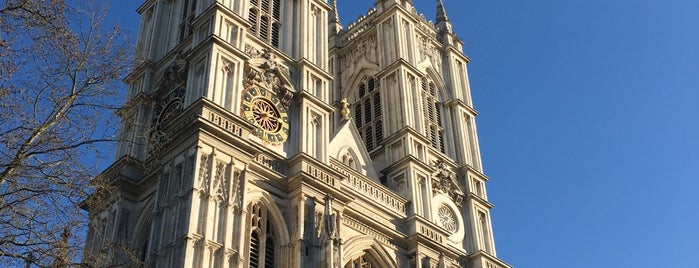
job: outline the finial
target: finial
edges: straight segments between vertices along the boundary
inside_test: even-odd
[[[339,17],[337,4],[337,0],[332,0],[332,9],[328,16],[329,16],[329,21],[328,19],[329,27],[329,33],[331,37],[331,42],[333,46],[339,45],[338,44],[339,40],[336,38],[332,38],[335,36],[344,29],[343,28],[343,27]]]

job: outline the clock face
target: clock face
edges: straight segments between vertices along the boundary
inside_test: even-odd
[[[252,87],[247,89],[243,95],[242,112],[244,117],[252,124],[256,126],[255,134],[264,140],[273,144],[280,144],[287,140],[289,127],[288,122],[288,117],[286,109],[281,103],[279,99],[271,92],[263,88],[256,87]]]

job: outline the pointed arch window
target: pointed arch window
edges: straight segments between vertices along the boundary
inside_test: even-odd
[[[377,81],[374,77],[366,77],[359,83],[358,87],[356,100],[354,104],[354,118],[355,124],[361,135],[364,141],[368,151],[370,151],[379,146],[380,146],[383,140],[383,117],[380,92]]]
[[[356,163],[352,154],[350,150],[347,150],[342,157],[342,159],[341,159],[343,163],[354,170],[359,171],[358,165]]]
[[[138,260],[142,263],[155,264],[156,259],[151,259],[149,255],[149,248],[151,245],[150,237],[151,233],[151,227],[152,221],[149,217],[142,226],[138,236],[136,236],[140,239],[138,251]]]
[[[351,260],[345,264],[344,268],[378,268],[380,267],[377,263],[373,256],[369,253],[368,252],[364,252],[364,254],[358,257]]]
[[[422,91],[423,107],[422,107],[425,124],[426,135],[430,141],[431,146],[443,153],[445,152],[444,137],[444,130],[442,120],[442,104],[439,100],[437,87],[434,82],[427,78],[423,78],[421,82]]]
[[[248,15],[248,20],[252,26],[249,29],[250,32],[265,42],[275,47],[279,47],[280,39],[279,35],[281,26],[281,20],[280,16],[281,12],[281,0],[250,0],[249,5],[250,7]]]
[[[267,210],[261,203],[255,203],[248,206],[249,216],[248,215],[250,231],[249,236],[249,268],[270,268],[275,266],[275,255],[276,241],[275,236]]]

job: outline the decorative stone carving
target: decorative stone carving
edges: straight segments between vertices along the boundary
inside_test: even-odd
[[[328,238],[331,239],[336,237],[337,233],[336,234],[337,228],[337,215],[333,212],[332,205],[334,198],[328,194],[325,198],[326,205],[325,208],[325,214],[324,218],[325,224],[325,232]]]
[[[225,172],[226,166],[225,164],[221,162],[217,162],[216,164],[216,168],[213,187],[214,195],[223,200],[220,201],[227,201],[227,197],[228,197],[226,189],[226,183]]]
[[[209,186],[208,165],[208,155],[202,153],[200,161],[199,179],[198,179],[200,191],[203,193],[207,193],[208,191]]]
[[[347,74],[353,74],[362,70],[363,67],[369,66],[378,67],[377,46],[377,38],[375,34],[358,40],[357,43],[352,49],[341,55],[340,60],[343,72]],[[341,85],[348,85],[348,83],[351,75],[344,75]]]
[[[314,219],[315,224],[314,229],[315,227],[315,233],[314,237],[317,238],[323,233],[323,222],[324,224],[323,216],[323,212],[316,211],[315,214],[315,221]]]
[[[420,61],[426,60],[430,60],[434,57],[435,51],[435,47],[427,36],[422,36],[418,36],[419,43]]]
[[[442,59],[438,48],[433,41],[435,40],[434,37],[427,36],[423,35],[417,35],[418,45],[419,55],[420,53],[419,61],[422,62],[426,61],[430,63],[435,70],[441,70]]]
[[[357,41],[358,43],[353,50],[348,51],[343,57],[345,65],[350,65],[359,61],[363,59],[369,62],[377,62],[376,53],[377,44],[376,35],[372,35],[368,37],[361,40]]]
[[[162,76],[156,85],[157,85],[157,90],[162,90],[166,91],[171,90],[179,86],[184,86],[186,83],[188,71],[188,63],[185,59],[185,53],[180,51],[175,57],[175,60],[163,71]]]
[[[207,250],[209,250],[209,253],[212,255],[216,255],[220,254],[219,249],[223,248],[221,244],[214,241],[208,240],[207,239],[205,245]]]
[[[245,88],[253,86],[259,86],[274,91],[285,106],[288,106],[290,100],[295,92],[292,85],[291,76],[289,69],[277,60],[277,56],[266,49],[258,50],[247,44],[246,53],[252,58],[245,63],[244,70],[245,75],[243,82]]]
[[[442,159],[434,162],[434,166],[437,171],[433,174],[432,185],[433,191],[436,193],[440,192],[447,195],[454,201],[457,206],[460,206],[464,196],[463,192],[458,185],[458,184],[452,171],[450,171]]]
[[[202,236],[198,234],[194,234],[190,237],[187,238],[192,242],[194,248],[201,249],[205,248],[204,247],[204,240]]]
[[[226,249],[225,253],[226,259],[227,259],[230,266],[231,267],[237,267],[237,265],[234,265],[237,263],[238,253],[236,250],[232,249],[228,248],[230,249]]]
[[[238,209],[242,207],[242,195],[241,188],[243,172],[235,172],[234,173],[231,179],[231,183],[232,185],[230,197],[230,202],[234,209]]]
[[[311,119],[310,121],[311,125],[316,126],[320,126],[321,118],[321,116],[317,114],[313,113],[312,115],[311,113]]]
[[[305,208],[304,209],[304,220],[303,239],[309,241],[314,241],[317,237],[316,232],[316,223],[315,204],[315,200],[309,198],[304,201]]]
[[[351,118],[350,113],[350,105],[346,98],[343,98],[340,103],[341,103],[341,113],[343,121],[346,121],[350,119]]]

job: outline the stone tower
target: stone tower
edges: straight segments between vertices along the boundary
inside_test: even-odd
[[[470,59],[462,53],[463,42],[454,34],[443,3],[438,0],[436,24],[417,13],[411,0],[377,0],[367,14],[345,27],[340,21],[336,1],[306,0],[147,0],[137,9],[141,16],[136,64],[126,80],[129,87],[115,163],[98,178],[114,186],[111,192],[94,195],[109,204],[103,210],[90,209],[91,225],[86,252],[112,252],[98,261],[152,267],[432,267],[503,268],[510,267],[496,257],[485,185],[488,178],[483,174],[466,66]],[[117,245],[131,250],[119,252],[107,245]]]

